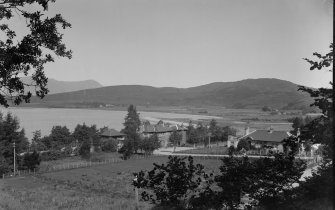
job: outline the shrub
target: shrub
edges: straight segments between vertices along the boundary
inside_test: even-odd
[[[135,187],[147,189],[149,191],[143,191],[141,194],[143,200],[148,201],[161,207],[165,207],[165,209],[207,209],[213,205],[207,201],[210,201],[202,198],[211,198],[211,190],[208,184],[213,175],[207,175],[204,170],[204,166],[197,164],[195,165],[191,156],[185,161],[186,157],[182,158],[175,156],[169,156],[169,160],[167,164],[157,165],[159,164],[154,164],[154,169],[148,172],[141,171],[134,174],[137,178],[133,183]],[[198,197],[200,193],[202,196]]]
[[[83,158],[89,158],[90,156],[90,151],[91,145],[90,140],[86,139],[85,139],[82,144],[79,150],[79,155]]]
[[[230,146],[228,149],[228,155],[231,156],[234,154],[235,150],[234,146]]]
[[[26,153],[22,158],[19,169],[22,170],[33,170],[38,167],[41,161],[40,154],[35,151],[32,153]]]
[[[237,150],[239,151],[243,149],[247,150],[246,151],[250,150],[250,146],[249,142],[245,139],[241,139],[238,143],[237,146]]]
[[[152,153],[154,150],[159,148],[160,147],[160,143],[157,135],[155,134],[149,137],[150,138],[145,138],[141,140],[139,145],[140,149],[141,149],[147,154],[152,154]]]
[[[109,140],[102,143],[102,145],[101,150],[105,152],[116,152],[117,150],[117,142],[114,140]]]
[[[9,173],[12,169],[11,167],[5,159],[0,156],[0,175],[1,177],[4,173],[5,174]]]

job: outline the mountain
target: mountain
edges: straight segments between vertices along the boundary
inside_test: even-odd
[[[98,88],[103,87],[101,84],[96,81],[92,80],[78,81],[60,81],[53,79],[49,78],[47,86],[50,92],[47,94],[53,94],[60,93],[69,92],[87,89]],[[27,84],[31,84],[32,82],[31,77],[25,77],[20,79]],[[34,93],[34,89],[35,88],[31,87],[26,89],[28,90]]]
[[[111,86],[85,90],[48,95],[43,100],[33,99],[32,102],[47,105],[82,104],[93,104],[97,105],[101,104],[124,105],[132,104],[139,105],[174,106],[200,106],[204,105],[219,106],[223,106],[229,108],[259,108],[264,106],[268,106],[279,109],[283,108],[290,109],[301,108],[310,103],[309,95],[297,90],[299,85],[287,81],[276,79],[262,78],[264,79],[249,79],[233,82],[218,82],[200,86],[188,88],[182,88],[164,87],[160,88],[148,86],[136,85],[131,85]]]

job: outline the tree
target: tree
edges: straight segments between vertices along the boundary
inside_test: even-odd
[[[211,142],[216,142],[223,141],[224,137],[224,132],[223,128],[218,126],[217,123],[218,122],[214,119],[213,119],[210,121],[209,128],[208,130],[211,135]]]
[[[202,142],[202,143],[206,144],[205,140],[208,136],[207,133],[208,135],[208,131],[206,127],[200,122],[198,122],[197,126],[195,130],[196,130],[196,134],[198,139],[198,142]]]
[[[297,133],[298,129],[302,129],[305,125],[309,123],[313,120],[312,118],[307,116],[307,117],[303,118],[305,117],[296,117],[292,119],[292,125],[293,131],[290,132],[293,133],[295,136]]]
[[[91,138],[94,146],[99,147],[100,145],[100,141],[99,132],[96,127],[96,125],[88,126],[84,123],[83,125],[77,124],[77,125],[73,132],[72,137],[80,143],[84,142],[86,140]]]
[[[6,116],[3,116],[1,112],[0,115],[0,156],[1,156],[6,160],[9,165],[13,164],[13,144],[15,141],[16,147],[16,151],[17,153],[21,153],[27,150],[29,145],[28,139],[25,137],[25,133],[24,129],[20,129],[19,121],[18,118],[9,113],[8,112]]]
[[[178,130],[173,130],[173,131],[169,137],[169,140],[172,144],[173,142],[174,147],[175,147],[180,144],[180,143],[182,139],[182,135],[179,131],[178,133]]]
[[[33,132],[33,139],[32,137],[31,143],[30,150],[33,150],[42,151],[48,148],[46,148],[46,147],[42,141],[41,134],[41,130],[37,130]]]
[[[286,203],[292,203],[296,204],[291,208],[302,209],[329,209],[333,208],[334,183],[333,178],[334,148],[333,123],[334,110],[333,99],[333,90],[330,88],[322,88],[314,89],[302,86],[299,86],[299,90],[309,93],[314,100],[314,102],[311,106],[319,108],[323,115],[314,119],[305,125],[303,126],[300,137],[290,139],[290,144],[297,144],[301,141],[309,141],[315,144],[321,144],[323,154],[323,162],[318,168],[316,172],[312,173],[312,176],[303,181],[299,182],[299,186],[292,193],[294,199]],[[305,58],[305,60],[311,65],[310,70],[325,70],[333,73],[333,43],[330,46],[330,52],[324,55],[317,53],[312,54],[317,57],[316,61]],[[330,82],[332,88],[334,83]]]
[[[116,152],[117,150],[117,144],[116,140],[111,139],[113,140],[108,140],[103,142],[102,145],[101,150],[105,152]]]
[[[20,164],[20,170],[32,170],[36,169],[40,165],[41,159],[39,153],[38,153],[35,151],[31,153],[25,153]]]
[[[157,134],[154,134],[149,137],[147,137],[143,138],[140,142],[139,148],[145,152],[147,154],[152,154],[154,150],[158,149],[160,146],[159,138],[158,138]]]
[[[210,176],[206,174],[202,165],[198,164],[194,164],[193,159],[190,155],[187,159],[183,158],[169,156],[169,159],[166,165],[165,164],[159,165],[154,163],[154,169],[148,172],[142,171],[134,174],[138,179],[132,183],[135,187],[142,188],[146,190],[141,193],[142,199],[167,209],[204,209],[200,207],[204,207],[191,205],[195,203],[203,205],[203,203],[199,202],[197,195],[202,192],[202,183],[206,183]]]
[[[241,139],[241,141],[240,139],[237,145],[237,150],[239,151],[243,149],[247,151],[250,150],[250,146],[249,142],[245,139]]]
[[[131,104],[128,108],[128,112],[125,118],[124,127],[125,128],[121,131],[126,134],[126,137],[123,151],[128,151],[127,153],[131,154],[136,152],[139,148],[140,137],[138,133],[141,122],[135,106]]]
[[[51,148],[55,149],[59,149],[65,146],[70,144],[74,139],[71,136],[71,134],[69,130],[66,126],[53,126],[53,127],[49,136],[51,143]]]
[[[59,32],[59,25],[63,30],[72,26],[64,20],[60,14],[50,18],[44,13],[48,10],[49,2],[55,2],[55,0],[0,0],[0,19],[2,23],[0,25],[0,30],[4,33],[5,37],[0,43],[0,89],[2,90],[0,94],[0,105],[7,107],[9,106],[8,101],[12,101],[17,105],[24,101],[29,102],[32,95],[30,91],[24,91],[29,86],[34,86],[36,95],[42,99],[48,93],[47,84],[47,78],[44,72],[44,65],[50,62],[54,62],[54,56],[71,58],[72,52],[67,50],[65,45],[62,41],[64,35]],[[15,31],[12,30],[8,24],[4,23],[6,19],[9,23],[13,19],[14,15],[25,19],[26,26],[29,32],[20,39],[16,35]],[[32,82],[27,84],[22,81],[20,77],[31,75]],[[34,4],[41,6],[37,10],[33,11],[29,5]]]
[[[79,155],[83,158],[90,158],[90,152],[91,144],[92,140],[90,139],[85,139],[82,143],[79,150]]]
[[[192,124],[192,121],[190,121],[188,126],[187,129],[186,136],[187,134],[187,143],[191,144],[195,144],[199,143],[199,138],[198,138],[196,130]]]

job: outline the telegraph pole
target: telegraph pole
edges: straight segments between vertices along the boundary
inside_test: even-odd
[[[15,146],[15,142],[13,143],[14,153],[14,177],[16,174],[16,153]]]

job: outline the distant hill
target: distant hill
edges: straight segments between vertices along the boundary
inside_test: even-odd
[[[53,94],[60,93],[69,92],[87,89],[98,88],[103,87],[101,84],[96,81],[92,80],[78,81],[60,81],[53,79],[50,78],[49,77],[47,86],[50,92],[47,94]],[[31,77],[25,77],[20,79],[22,80],[22,81],[28,84],[30,84],[32,80],[31,81]],[[26,90],[30,90],[34,95],[34,89],[35,88],[31,87]]]
[[[45,105],[80,104],[93,104],[97,105],[101,104],[124,105],[132,104],[139,105],[171,106],[175,105],[182,106],[186,105],[195,106],[207,105],[218,106],[223,106],[229,108],[259,108],[264,106],[268,106],[279,109],[285,108],[288,109],[300,109],[308,105],[311,101],[309,95],[297,90],[297,85],[291,82],[277,79],[271,79],[266,78],[262,79],[249,79],[233,82],[218,82],[200,86],[188,88],[180,88],[166,87],[158,88],[149,86],[135,85],[110,86],[93,89],[48,95],[43,100],[33,99],[32,103],[40,103]]]

